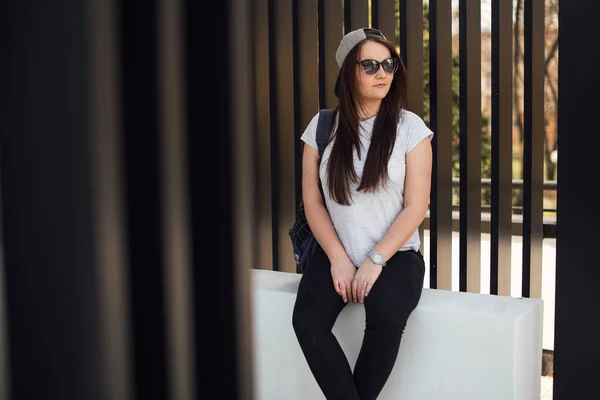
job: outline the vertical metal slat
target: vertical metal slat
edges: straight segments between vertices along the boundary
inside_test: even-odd
[[[408,89],[407,93],[408,103],[406,108],[423,118],[424,103],[423,66],[423,7],[422,0],[401,0],[400,6],[401,28],[401,36],[400,41],[406,46],[401,49],[401,56],[405,62],[408,73],[407,81]],[[423,251],[424,233],[424,223],[419,228],[419,233],[421,241],[421,251]]]
[[[403,25],[401,37],[401,42],[406,43],[405,47],[401,50],[406,67],[408,71],[408,109],[415,113],[421,117],[423,116],[423,103],[424,99],[423,86],[423,11],[422,0],[401,0],[401,26]]]
[[[159,98],[160,93],[158,40],[160,36],[158,32],[158,0],[152,0],[141,13],[135,1],[121,1],[120,31],[122,40],[120,49],[121,65],[121,93],[123,117],[125,167],[127,207],[127,239],[129,247],[129,277],[132,307],[132,345],[134,360],[135,395],[142,398],[155,396],[169,398],[170,377],[167,370],[167,349],[166,302],[164,282],[164,252],[163,209],[164,193],[161,180],[162,164],[160,143],[162,131],[159,114],[160,110]]]
[[[257,192],[255,209],[257,214],[257,250],[255,254],[256,260],[256,267],[262,269],[274,269],[273,230],[272,185],[271,154],[272,150],[271,135],[271,113],[270,108],[271,98],[270,94],[271,88],[270,70],[271,66],[271,45],[268,0],[255,0],[253,4],[252,14],[253,18],[253,40],[251,44],[253,49],[254,83],[254,104],[256,140],[255,139]]]
[[[320,55],[319,59],[320,67],[320,71],[326,72],[320,78],[320,92],[324,94],[324,99],[322,96],[320,108],[335,108],[338,104],[338,100],[334,93],[334,88],[339,70],[335,57],[335,53],[343,34],[343,14],[341,8],[343,0],[334,1],[332,0],[320,0],[323,4],[324,15],[322,16],[323,26],[320,25],[320,35],[323,40],[319,47]]]
[[[369,9],[368,2],[364,0],[350,0],[350,26],[346,27],[345,32],[369,26]]]
[[[555,298],[553,398],[557,400],[582,399],[598,397],[598,382],[600,375],[600,346],[598,340],[598,332],[591,324],[598,312],[599,301],[598,288],[600,273],[598,266],[598,227],[600,223],[600,215],[595,210],[595,196],[589,194],[593,189],[586,178],[595,176],[598,169],[598,123],[595,117],[598,112],[598,100],[594,97],[600,90],[600,80],[596,78],[600,57],[599,53],[591,49],[592,31],[597,24],[600,11],[600,2],[576,0],[559,2],[559,37],[560,60],[558,64],[558,91],[561,97],[558,106],[559,165],[557,183],[556,260],[556,285]],[[588,93],[593,95],[591,102]],[[549,301],[544,307],[550,306]]]
[[[395,5],[395,0],[372,0],[372,26],[380,30],[389,41],[396,44],[396,28]]]
[[[85,2],[48,2],[40,1],[4,3],[0,15],[0,42],[7,55],[0,66],[0,102],[3,112],[0,180],[2,184],[2,266],[5,284],[1,291],[6,303],[6,324],[1,327],[10,341],[7,354],[3,353],[10,371],[2,371],[0,394],[13,399],[130,399],[130,385],[127,292],[125,265],[124,227],[122,223],[122,164],[116,155],[121,137],[118,114],[116,27],[114,2],[94,1]]]
[[[430,287],[448,290],[452,290],[452,110],[452,53],[451,32],[452,14],[450,3],[444,0],[430,0],[430,36],[430,79],[431,129],[435,132],[432,144],[434,156],[432,174],[432,188],[430,202]]]
[[[490,294],[510,295],[511,283],[512,186],[512,8],[511,2],[492,0],[492,160],[492,174],[491,183],[492,187],[491,212],[491,255]]]
[[[294,77],[293,55],[292,0],[277,0],[274,6],[274,37],[276,68],[274,72],[276,98],[272,110],[277,114],[277,118],[275,134],[277,138],[277,182],[278,186],[277,197],[277,227],[278,265],[280,271],[291,272],[296,271],[292,248],[288,232],[295,219],[295,195],[294,162],[294,92],[290,89],[291,83],[290,77]]]
[[[523,264],[522,295],[526,297],[541,298],[542,262],[543,219],[543,184],[544,120],[544,51],[545,47],[544,0],[526,0],[524,4],[524,115],[523,200]]]
[[[254,213],[256,184],[254,169],[255,161],[254,140],[255,136],[252,104],[253,97],[250,70],[238,66],[250,64],[252,51],[251,29],[252,25],[250,15],[252,11],[248,2],[243,0],[234,0],[229,10],[231,23],[229,33],[231,38],[229,42],[231,58],[229,67],[231,87],[229,95],[231,100],[232,141],[229,150],[233,155],[231,169],[233,173],[232,206],[233,226],[232,235],[234,252],[231,284],[233,288],[234,308],[236,317],[234,321],[235,327],[236,359],[234,364],[236,368],[238,387],[238,399],[253,399],[253,381],[252,330],[251,319],[252,311],[250,274],[254,266],[256,244],[257,220]]]
[[[481,6],[479,2],[460,0],[459,4],[460,78],[460,242],[459,291],[480,292],[480,258],[481,236],[481,39],[480,12]]]
[[[192,400],[196,398],[193,373],[194,360],[192,355],[195,353],[192,326],[191,297],[191,259],[189,237],[189,220],[185,148],[186,116],[183,94],[184,82],[183,69],[182,36],[181,3],[177,0],[161,0],[158,5],[159,90],[161,134],[159,140],[162,151],[161,158],[164,162],[162,166],[163,209],[162,213],[164,232],[164,283],[166,310],[167,364],[170,386],[169,391],[171,399],[182,400]]]
[[[95,191],[99,196],[96,204],[99,272],[100,324],[102,331],[101,355],[104,366],[103,386],[106,387],[106,398],[117,400],[130,400],[133,394],[131,344],[129,340],[130,324],[129,289],[127,285],[127,248],[125,244],[125,235],[123,191],[123,166],[121,142],[123,133],[120,126],[118,80],[118,47],[119,38],[117,31],[118,11],[114,1],[93,1],[91,7],[93,44],[91,53],[93,70],[92,124],[95,128],[94,157],[97,162]]]
[[[299,58],[298,63],[299,68],[298,81],[299,115],[296,116],[295,141],[297,161],[296,162],[296,174],[297,184],[301,183],[301,157],[303,145],[299,138],[310,121],[319,109],[318,87],[319,83],[318,56],[318,0],[298,1],[298,42],[299,46],[298,53]],[[297,193],[301,192],[298,187],[297,185]]]

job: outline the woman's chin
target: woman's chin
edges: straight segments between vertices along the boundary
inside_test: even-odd
[[[371,94],[370,99],[375,100],[381,100],[386,97],[389,91],[387,90],[380,90]]]

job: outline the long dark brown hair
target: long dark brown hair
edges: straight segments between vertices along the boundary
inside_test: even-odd
[[[406,69],[399,56],[394,45],[390,42],[379,38],[369,38],[357,45],[348,55],[340,71],[339,102],[339,121],[327,169],[329,193],[333,200],[342,205],[351,205],[350,186],[358,181],[358,176],[354,168],[353,157],[353,151],[356,150],[360,159],[361,155],[359,132],[359,112],[361,107],[356,96],[358,83],[356,76],[356,63],[359,59],[362,46],[368,39],[380,43],[389,49],[391,56],[397,58],[399,66],[394,75],[389,92],[383,99],[379,110],[375,118],[370,146],[367,152],[362,178],[357,190],[365,192],[374,192],[388,180],[388,171],[387,166],[394,147],[401,110],[406,106],[407,82]]]

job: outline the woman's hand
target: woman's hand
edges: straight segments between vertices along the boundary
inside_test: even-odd
[[[352,284],[352,290],[354,298],[360,303],[363,303],[365,298],[369,293],[374,284],[379,277],[382,271],[382,266],[373,263],[370,258],[367,257],[365,261],[361,265],[355,275]]]
[[[335,290],[343,299],[346,304],[349,300],[356,303],[356,298],[353,297],[352,284],[357,269],[347,257],[344,259],[336,259],[330,260],[331,264],[331,273]]]

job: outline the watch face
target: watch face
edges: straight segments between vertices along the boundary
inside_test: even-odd
[[[373,262],[379,264],[383,262],[383,258],[382,255],[378,254],[373,254],[372,257]]]

